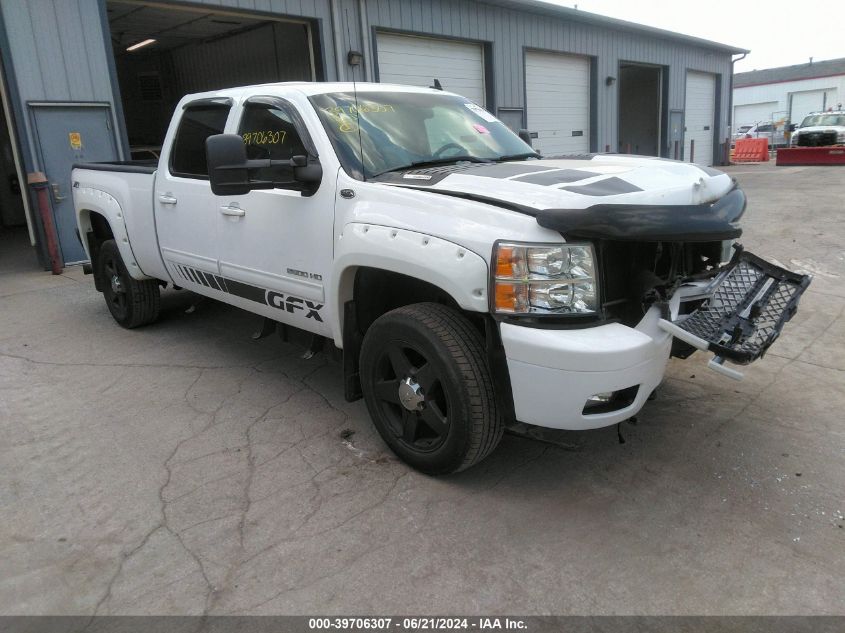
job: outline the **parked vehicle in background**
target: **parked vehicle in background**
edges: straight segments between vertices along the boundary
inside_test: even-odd
[[[637,413],[661,382],[670,356],[685,358],[697,350],[712,351],[711,368],[733,378],[742,376],[722,361],[747,364],[763,355],[792,315],[809,280],[731,246],[738,237],[747,199],[730,176],[704,166],[644,157],[593,155],[543,158],[492,114],[468,99],[445,91],[384,84],[298,83],[254,86],[185,96],[177,106],[158,163],[76,165],[71,175],[79,233],[89,256],[95,283],[117,323],[129,329],[153,322],[158,316],[160,286],[179,286],[263,316],[270,332],[281,323],[313,334],[312,352],[328,340],[343,351],[345,396],[351,401],[362,397],[385,444],[410,465],[432,475],[471,467],[495,449],[506,425],[518,421],[546,427],[585,430],[619,423]]]
[[[743,133],[737,135],[734,140],[738,138],[767,138],[769,142],[769,146],[773,148],[788,146],[788,141],[785,132],[785,125],[779,122],[765,121],[751,126]]]
[[[743,125],[739,126],[732,136],[732,140],[736,140],[740,138],[744,138],[746,133],[754,126],[752,125]]]
[[[790,143],[792,147],[813,147],[837,145],[845,144],[845,111],[837,111],[812,113],[804,118],[800,125],[793,131]]]

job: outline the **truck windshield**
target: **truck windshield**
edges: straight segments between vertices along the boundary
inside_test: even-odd
[[[800,127],[819,126],[845,126],[845,115],[837,114],[824,114],[822,115],[811,115],[806,117],[803,121]]]
[[[354,177],[366,179],[386,172],[431,163],[445,163],[467,160],[478,162],[534,157],[538,154],[490,113],[466,98],[445,94],[430,94],[415,92],[384,92],[362,91],[357,94],[357,101],[351,92],[326,93],[312,96],[310,100],[316,110],[345,170]]]

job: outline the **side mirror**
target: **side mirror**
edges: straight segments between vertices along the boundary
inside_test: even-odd
[[[527,144],[533,148],[532,140],[532,136],[529,130],[525,129],[519,129],[518,134],[519,138]]]
[[[313,195],[319,187],[322,177],[322,168],[318,159],[302,155],[293,156],[290,160],[281,160],[261,159],[251,160],[247,158],[245,145],[241,136],[233,134],[210,135],[206,140],[206,152],[211,188],[215,195],[226,196],[243,195],[254,189],[271,189],[279,185],[290,185],[290,182],[276,182],[272,180],[251,180],[249,171],[277,167],[286,167],[291,169],[294,181],[302,183],[301,192],[306,196]]]
[[[213,194],[221,196],[229,196],[244,195],[251,190],[249,175],[249,169],[245,146],[241,136],[233,134],[210,135],[206,140],[206,153],[210,184]]]
[[[797,124],[792,123],[787,125],[787,131],[792,132],[794,132],[797,127]]]
[[[291,162],[293,169],[294,180],[304,184],[303,191],[303,195],[313,195],[321,183],[323,171],[319,160],[306,156],[297,155],[292,157]]]

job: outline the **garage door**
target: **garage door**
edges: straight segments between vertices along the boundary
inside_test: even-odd
[[[771,121],[773,113],[778,112],[778,102],[763,103],[739,105],[736,106],[733,121],[733,127],[735,132],[740,126],[747,125],[754,125],[760,122],[767,121]]]
[[[825,90],[815,90],[791,93],[791,98],[790,121],[796,123],[800,124],[804,117],[812,112],[825,110],[826,101]]]
[[[694,139],[694,163],[701,165],[711,165],[713,158],[713,149],[715,106],[715,76],[709,73],[687,72],[685,117],[684,157],[688,162],[691,154],[691,143]]]
[[[588,58],[560,54],[528,51],[525,57],[526,104],[528,129],[537,136],[533,143],[535,148],[547,156],[560,154],[585,153],[590,152],[590,62]]]
[[[378,78],[380,82],[429,87],[438,79],[443,89],[462,95],[481,105],[485,104],[484,58],[481,44],[402,35],[379,33],[377,39]]]

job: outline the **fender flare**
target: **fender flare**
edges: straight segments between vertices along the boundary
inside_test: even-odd
[[[77,221],[84,248],[90,259],[91,254],[85,235],[92,230],[91,217],[92,212],[101,215],[107,222],[111,230],[123,261],[131,277],[137,280],[152,279],[145,274],[138,264],[131,247],[123,216],[123,211],[117,199],[105,191],[89,187],[80,187],[76,189],[74,198],[77,209]]]
[[[334,271],[330,296],[335,297],[336,323],[342,324],[344,304],[353,298],[355,273],[359,267],[375,268],[410,276],[438,287],[451,296],[459,307],[469,311],[488,312],[488,267],[484,258],[466,248],[452,242],[422,233],[380,225],[352,223],[345,226],[338,240],[335,252]]]

